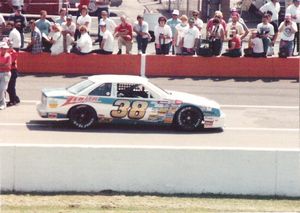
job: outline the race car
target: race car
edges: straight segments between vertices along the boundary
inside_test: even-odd
[[[224,119],[225,115],[221,110],[219,104],[212,100],[202,97],[186,93],[173,91],[164,90],[152,83],[145,77],[126,75],[95,75],[79,82],[66,88],[54,89],[43,89],[41,101],[37,106],[37,110],[41,117],[46,118],[65,119],[69,119],[70,123],[77,128],[84,129],[91,127],[98,122],[103,123],[114,123],[143,124],[147,123],[173,125],[179,129],[187,131],[191,131],[200,128],[222,128],[224,124]]]

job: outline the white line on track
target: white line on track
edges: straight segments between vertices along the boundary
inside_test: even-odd
[[[262,131],[287,132],[299,132],[299,128],[268,128],[260,127],[262,128],[250,127],[225,127],[222,129],[229,131]],[[6,127],[13,126],[20,126],[37,127],[45,127],[50,126],[46,124],[42,124],[26,123],[0,123],[0,126],[8,126]]]
[[[282,106],[262,105],[221,105],[222,108],[251,108],[268,109],[286,109],[299,110],[299,106]],[[23,100],[22,103],[32,104],[36,104],[40,101],[36,100]]]
[[[299,106],[279,106],[263,105],[221,105],[222,108],[250,108],[267,109],[292,109],[299,110]]]

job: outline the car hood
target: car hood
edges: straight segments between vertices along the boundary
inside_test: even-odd
[[[65,89],[67,88],[47,88],[42,90],[43,94],[44,94],[48,97],[55,97],[68,96],[75,95],[71,93],[67,90]]]
[[[195,95],[193,95],[188,93],[173,91],[168,91],[170,98],[170,99],[175,100],[179,100],[185,102],[183,103],[194,104],[192,105],[207,107],[220,108],[220,105],[216,102],[207,98]]]

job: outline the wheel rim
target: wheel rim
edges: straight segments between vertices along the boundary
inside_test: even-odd
[[[72,118],[73,122],[76,126],[81,128],[85,128],[92,125],[94,121],[94,116],[92,111],[87,109],[76,109],[72,114]]]
[[[184,129],[188,130],[192,130],[198,127],[201,121],[201,115],[199,111],[198,110],[191,107],[187,107],[187,108],[182,109],[179,114],[179,118],[178,121],[180,126]]]

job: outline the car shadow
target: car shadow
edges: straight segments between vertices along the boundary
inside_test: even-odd
[[[30,131],[42,131],[65,132],[73,132],[96,133],[112,133],[116,134],[120,133],[124,134],[151,134],[155,133],[160,134],[188,134],[186,135],[195,134],[215,134],[224,132],[222,128],[208,129],[200,129],[191,132],[178,130],[171,126],[164,125],[142,124],[131,125],[127,124],[98,124],[88,129],[78,129],[74,127],[66,120],[31,120],[25,124]]]

